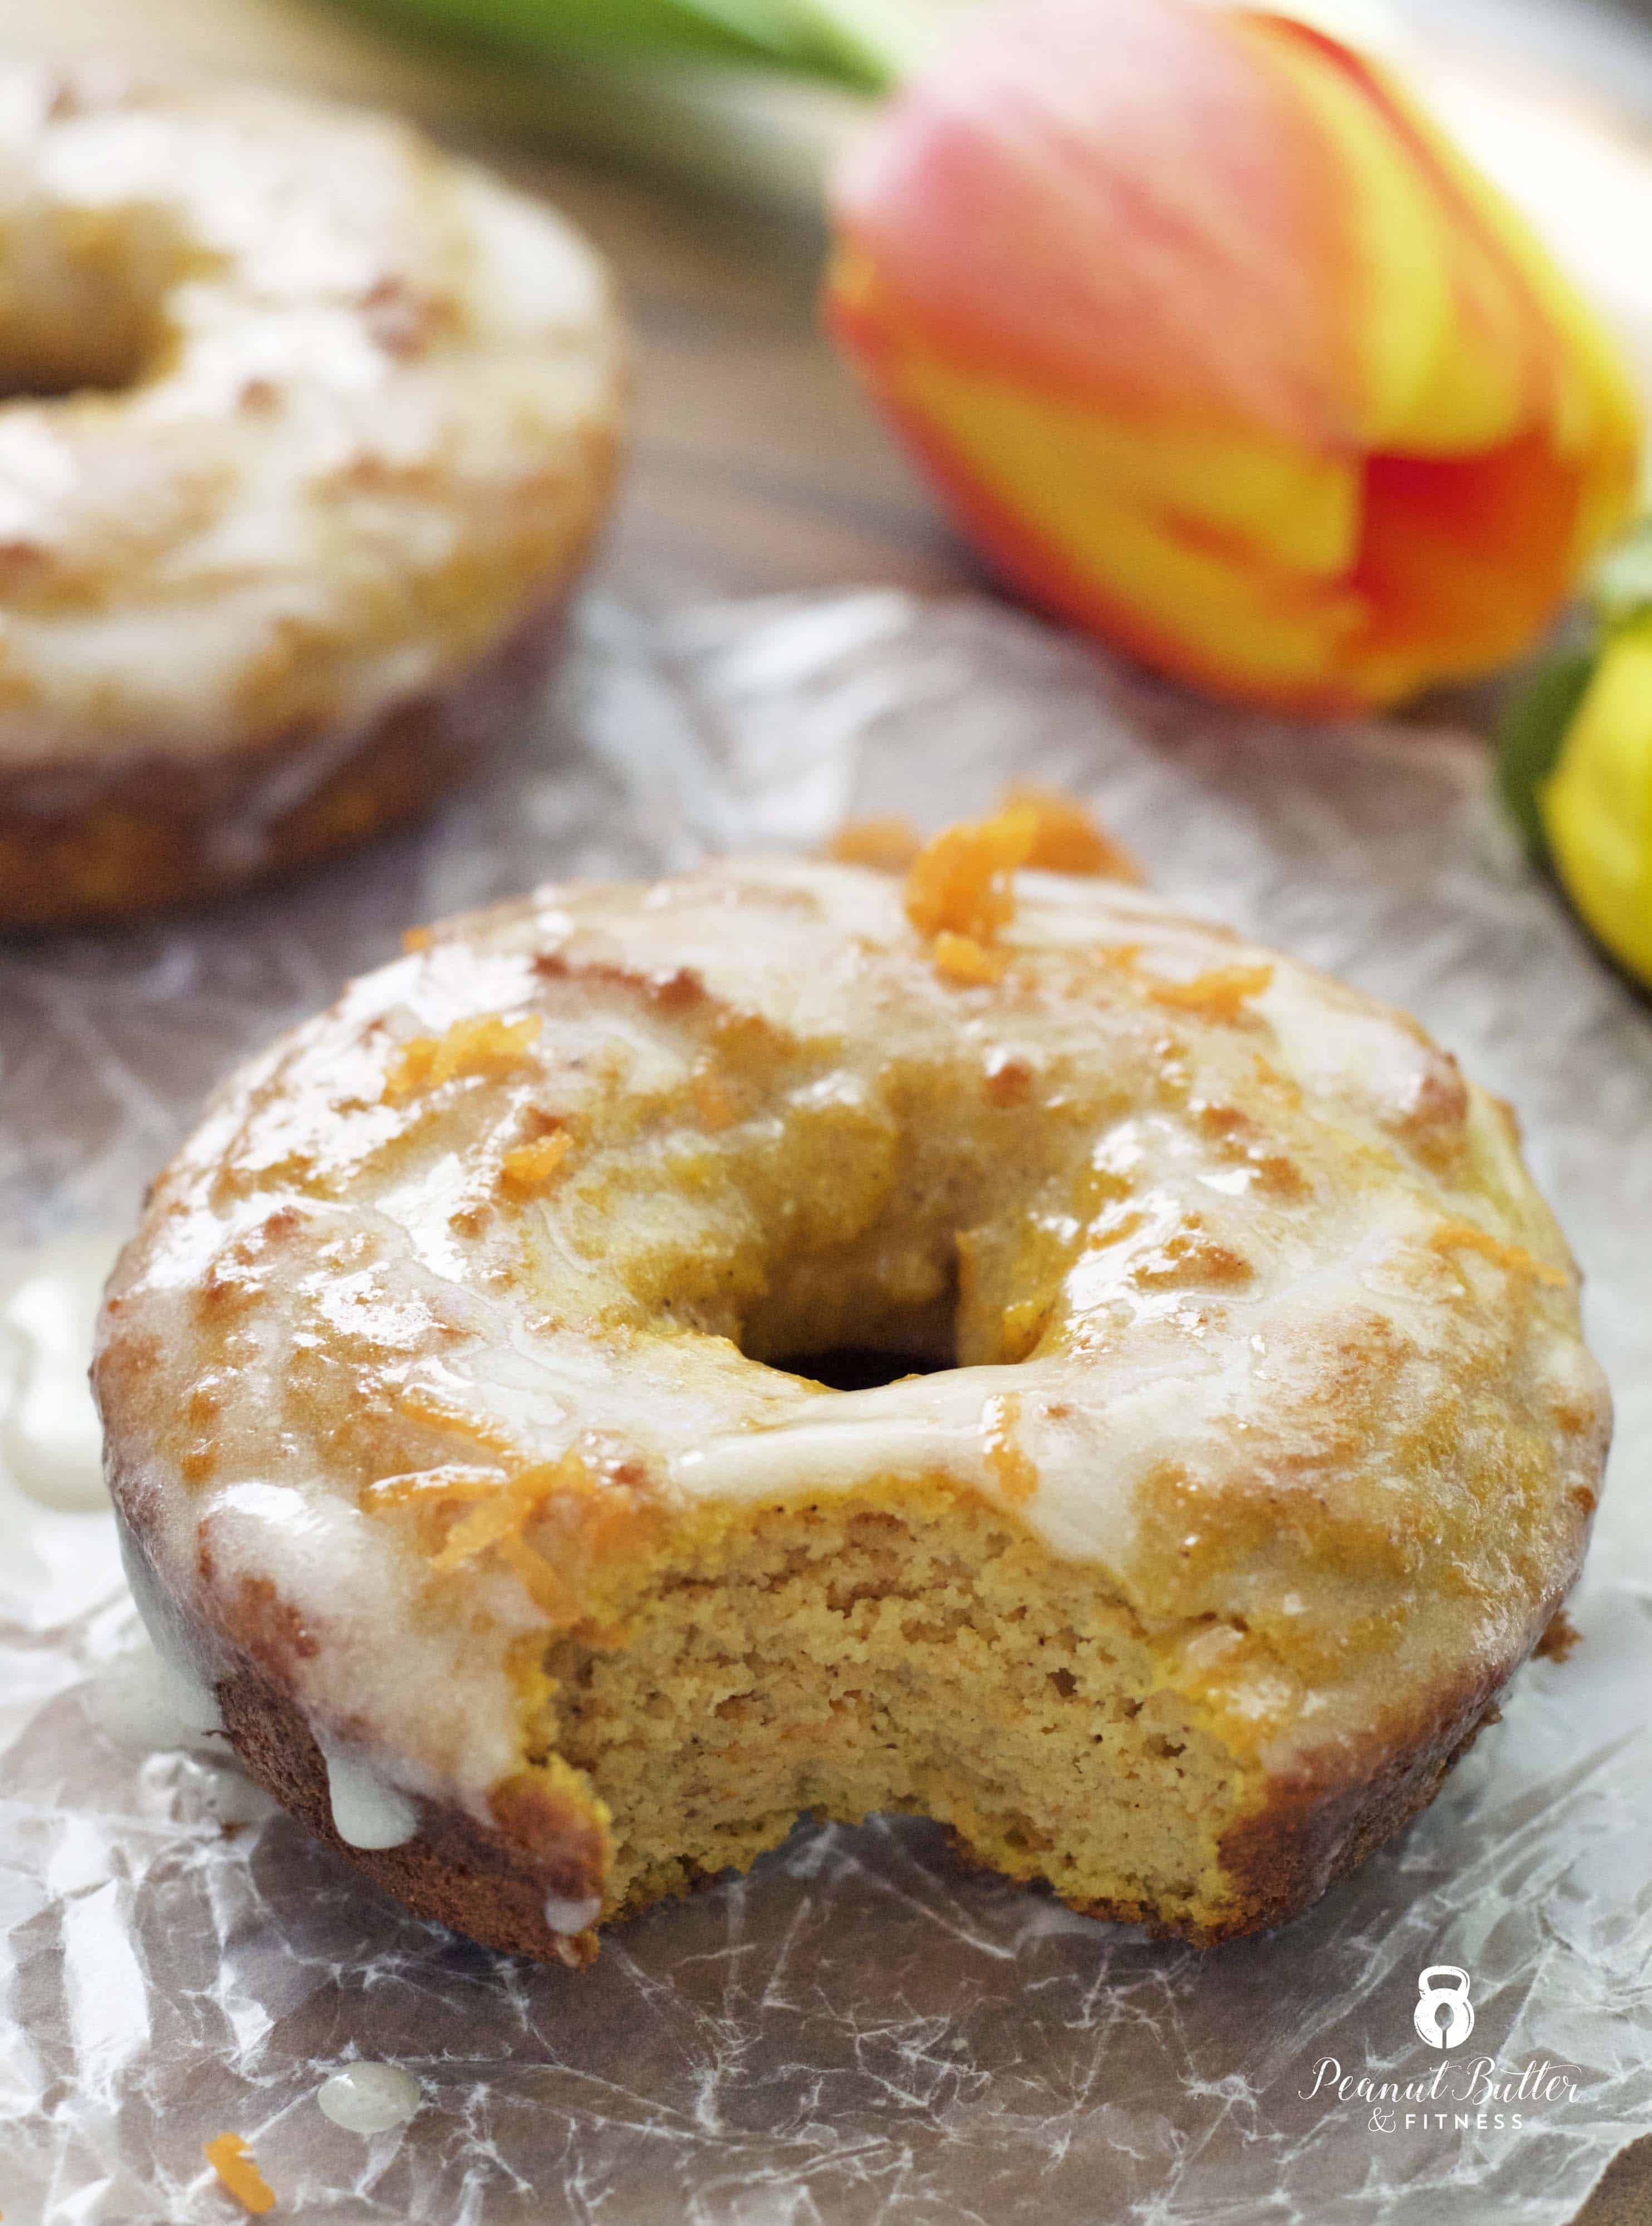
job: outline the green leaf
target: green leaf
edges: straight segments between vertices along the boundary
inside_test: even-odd
[[[1540,792],[1558,761],[1565,736],[1595,670],[1598,652],[1592,649],[1562,652],[1541,665],[1529,683],[1509,698],[1499,722],[1496,785],[1504,806],[1518,829],[1529,857],[1537,864],[1547,862],[1547,844],[1540,807]]]
[[[915,60],[932,31],[933,19],[957,10],[958,0],[362,0],[372,12],[446,36],[505,48],[549,63],[570,55],[688,60],[768,66],[819,78],[863,91],[884,90]]]

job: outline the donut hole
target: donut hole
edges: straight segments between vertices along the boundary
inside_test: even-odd
[[[159,347],[162,335],[157,320],[136,310],[112,317],[98,330],[89,323],[79,333],[12,330],[0,333],[0,402],[51,401],[91,393],[117,396],[130,392],[141,383]]]
[[[852,1392],[878,1388],[909,1377],[942,1372],[956,1364],[951,1356],[938,1359],[932,1354],[893,1351],[876,1346],[852,1345],[835,1347],[818,1352],[778,1358],[768,1364],[836,1390]]]
[[[0,277],[0,401],[51,401],[84,394],[125,395],[144,382],[168,352],[173,335],[167,300],[190,261],[165,213],[142,208],[101,210],[65,207],[8,232],[6,268]]]

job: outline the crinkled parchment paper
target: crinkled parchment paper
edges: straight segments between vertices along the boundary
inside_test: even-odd
[[[8,2223],[219,2221],[240,2215],[202,2163],[203,2140],[240,2132],[290,2218],[458,2222],[954,2222],[1558,2221],[1571,2216],[1611,2153],[1652,2121],[1652,1015],[1586,947],[1496,821],[1477,747],[1438,730],[1300,731],[1196,709],[998,608],[867,593],[648,614],[588,603],[542,733],[413,836],[293,888],[124,938],[46,942],[0,954],[0,1241],[18,1247],[77,1226],[121,1223],[220,1070],[392,950],[402,925],[560,874],[651,874],[713,848],[814,845],[847,813],[907,811],[925,824],[987,805],[1012,771],[1087,794],[1167,891],[1408,1005],[1521,1111],[1532,1155],[1590,1275],[1590,1321],[1620,1398],[1620,1436],[1572,1660],[1534,1663],[1433,1811],[1293,1927],[1204,1956],[1104,1927],[957,1867],[926,1826],[804,1829],[753,1875],[617,1930],[588,1975],[499,1959],[398,1913],[223,1770],[176,1755],[124,1759],[96,1729],[86,1678],[131,1635],[104,1515],[43,1514],[11,1491],[0,1549],[0,1918],[7,1994],[0,2045],[0,2207]],[[423,2083],[423,2108],[405,2130],[364,2139],[328,2124],[313,2100],[321,2077],[353,2056],[404,2063]],[[1413,2030],[1419,1969],[1434,1963],[1471,1975],[1474,2036],[1445,2060]],[[1349,2077],[1405,2082],[1449,2066],[1441,2098],[1386,2124],[1317,2080],[1327,2056]],[[1458,2090],[1483,2057],[1503,2080],[1565,2066],[1538,2095],[1465,2105]]]

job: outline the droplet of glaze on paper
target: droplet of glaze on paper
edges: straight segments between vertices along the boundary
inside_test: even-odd
[[[36,1503],[61,1512],[94,1511],[108,1506],[102,1467],[102,1434],[87,1379],[101,1294],[118,1247],[118,1240],[107,1236],[79,1236],[46,1245],[12,1263],[0,1288],[0,1461],[20,1490]]]
[[[88,1682],[86,1698],[91,1715],[107,1738],[123,1752],[137,1756],[194,1747],[223,1731],[214,1698],[203,1683],[165,1661],[149,1640],[141,1638],[98,1664]]]
[[[577,1934],[594,1924],[600,1913],[600,1898],[594,1896],[579,1899],[571,1899],[552,1895],[546,1898],[544,1911],[546,1924],[553,1932],[564,1935]]]
[[[418,1822],[416,1806],[408,1797],[383,1781],[357,1758],[322,1743],[321,1748],[327,1768],[333,1821],[340,1838],[350,1846],[370,1851],[402,1845],[416,1835]]]
[[[149,1750],[195,1746],[206,1738],[226,1736],[213,1686],[209,1684],[188,1644],[178,1610],[162,1591],[144,1554],[124,1529],[120,1535],[121,1559],[147,1638],[105,1663],[96,1676],[115,1722],[123,1722],[126,1702],[114,1689],[127,1674],[132,1680],[133,1736],[152,1728]],[[99,1703],[94,1699],[93,1713],[118,1745],[120,1737],[98,1711]],[[143,1714],[152,1706],[153,1716]]]
[[[276,1799],[236,1768],[226,1767],[213,1772],[206,1791],[206,1804],[213,1816],[226,1828],[238,1828],[265,1822],[283,1813]]]
[[[349,2064],[324,2082],[315,2096],[319,2108],[332,2122],[347,2131],[365,2135],[387,2131],[409,2121],[421,2107],[422,2091],[416,2078],[398,2065],[365,2062]]]

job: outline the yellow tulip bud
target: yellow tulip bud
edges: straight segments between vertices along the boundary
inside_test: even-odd
[[[1538,807],[1554,864],[1580,914],[1607,950],[1642,980],[1652,985],[1652,611],[1611,633],[1576,710],[1566,726],[1554,772],[1538,792]]]
[[[1376,62],[1289,16],[1157,0],[1028,0],[990,15],[892,102],[840,178],[829,310],[835,328],[968,532],[1000,571],[1040,605],[1217,694],[1305,709],[1361,708],[1496,667],[1534,640],[1630,503],[1639,431],[1629,382],[1611,345],[1520,220]]]

